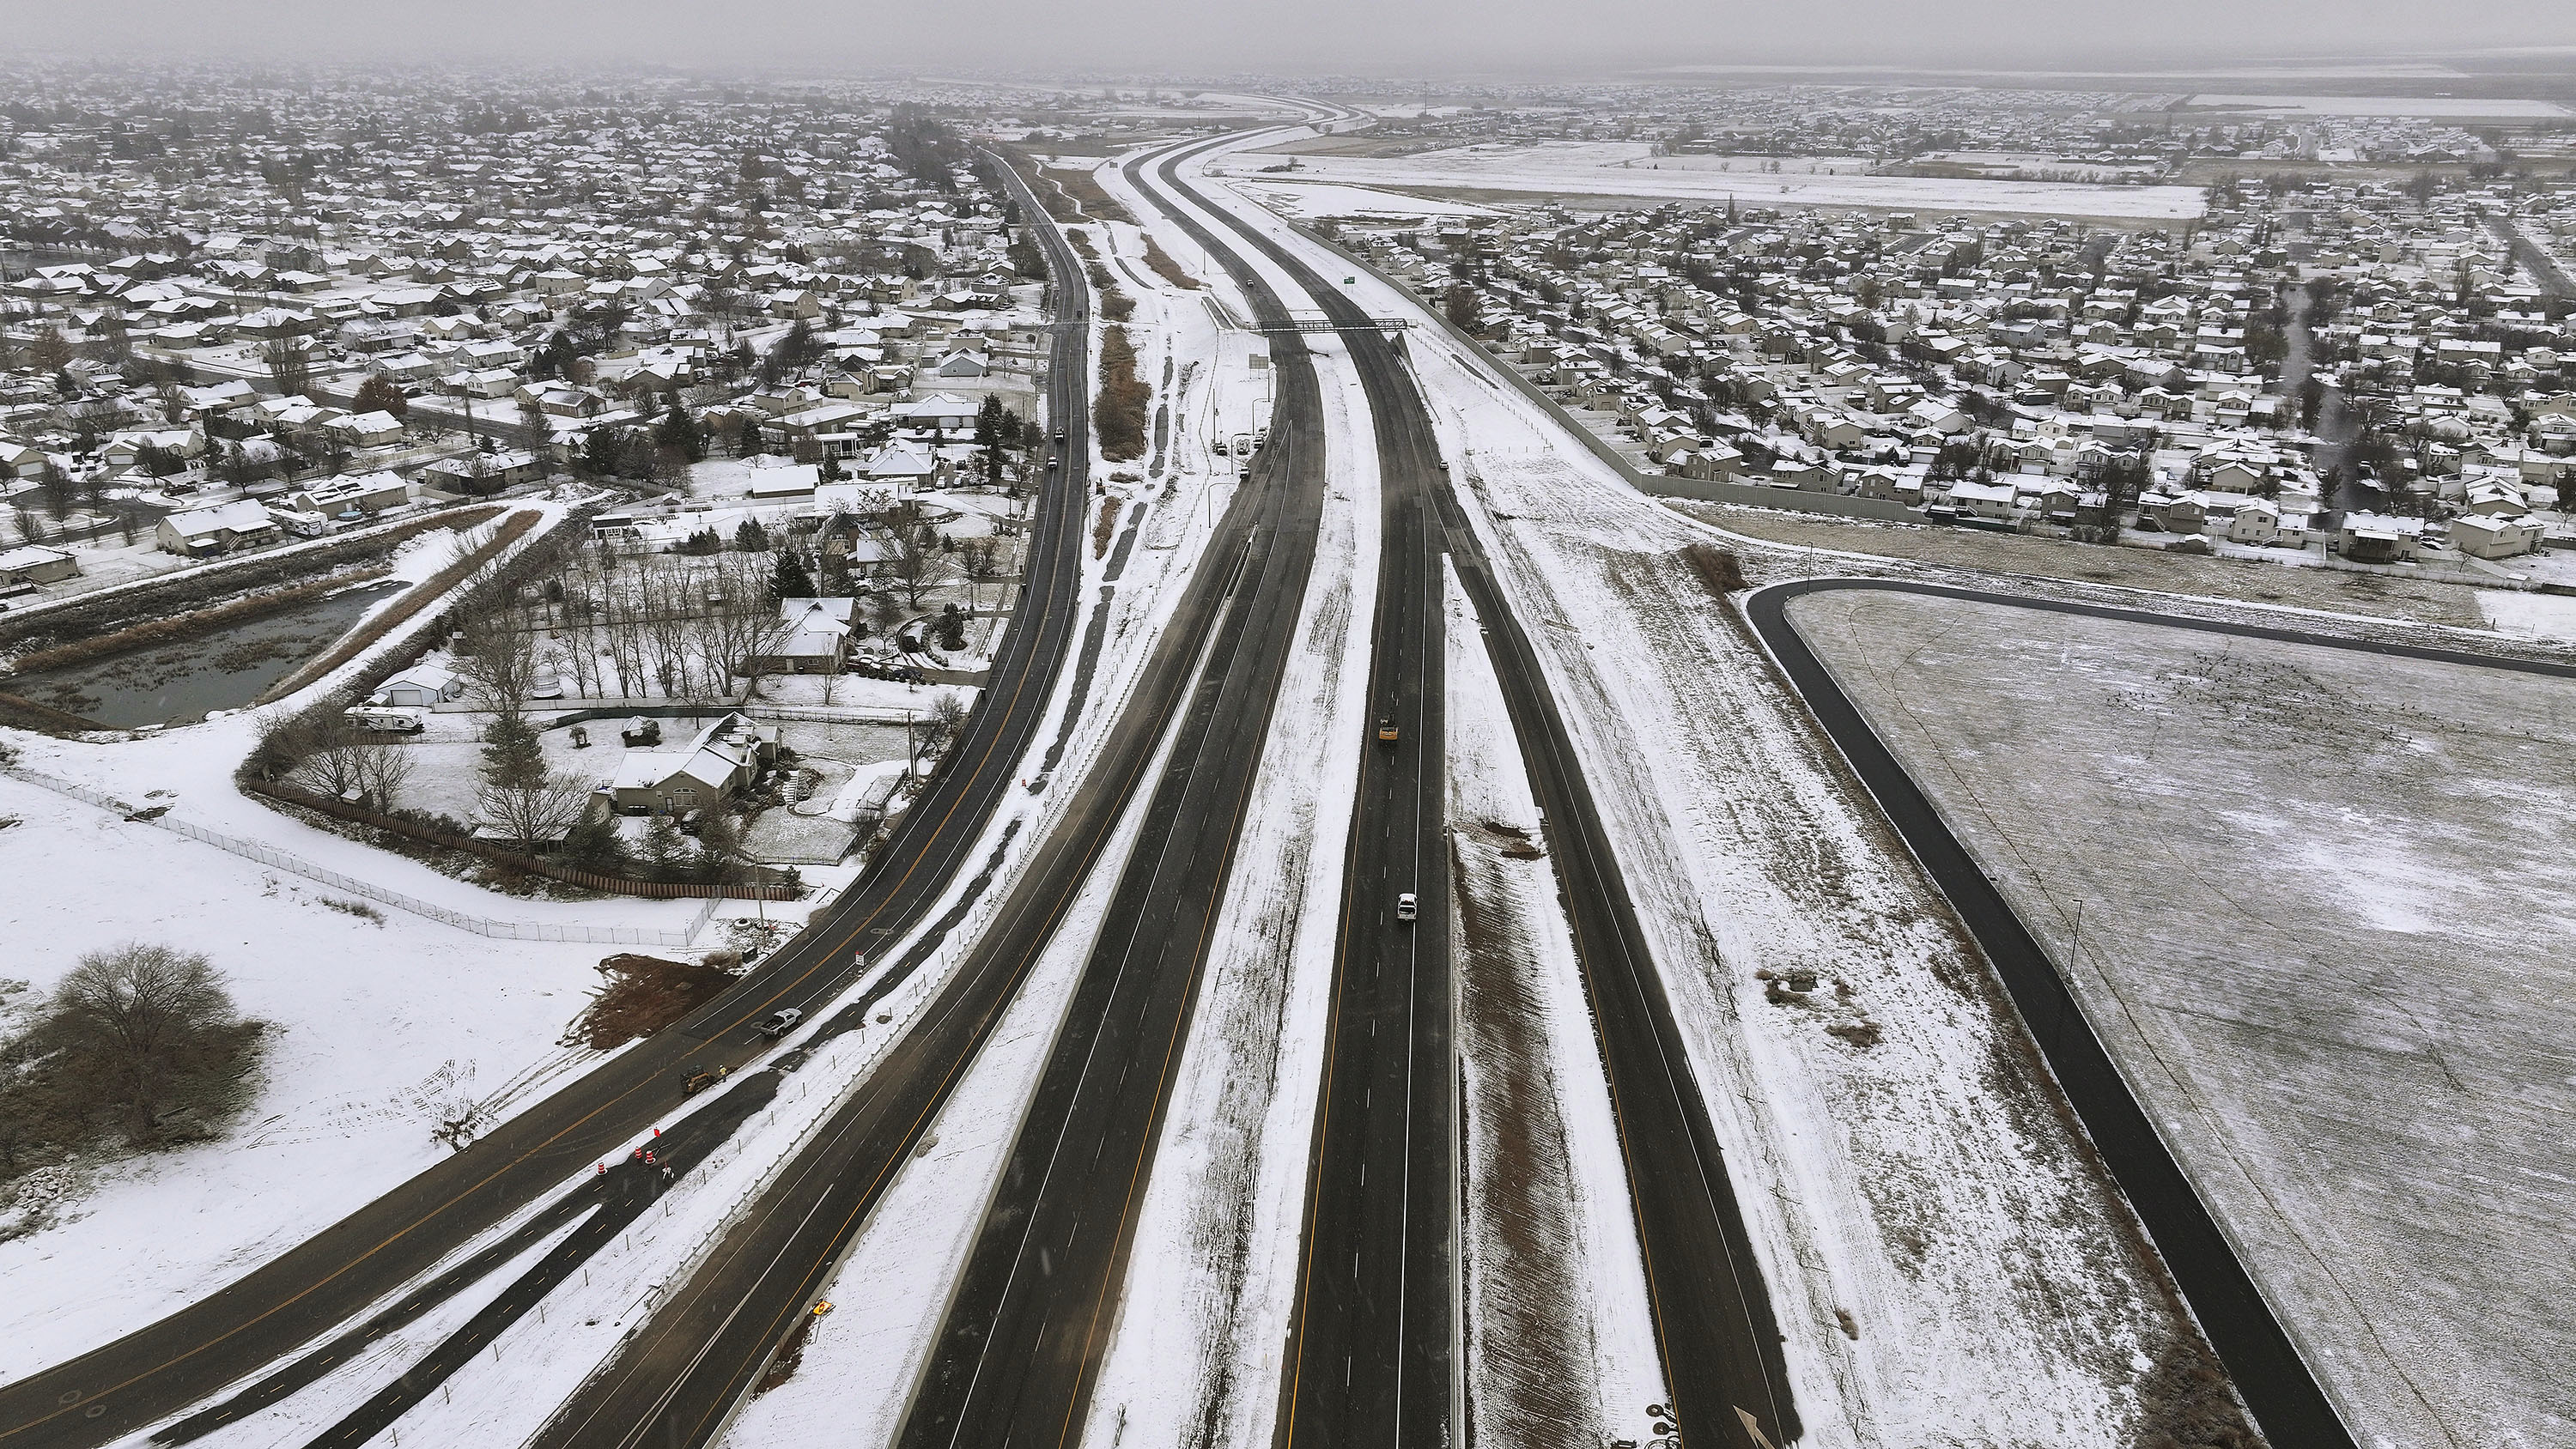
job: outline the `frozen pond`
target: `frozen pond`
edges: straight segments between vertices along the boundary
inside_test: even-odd
[[[136,648],[59,669],[0,678],[0,690],[115,728],[131,728],[199,719],[208,712],[246,707],[271,684],[336,640],[376,605],[407,585],[390,582],[356,587],[239,622],[208,635]]]

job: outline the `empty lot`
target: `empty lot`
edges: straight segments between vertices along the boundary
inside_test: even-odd
[[[2041,938],[2066,955],[2089,1016],[2365,1445],[2547,1446],[2576,1442],[2576,1393],[2563,1369],[2576,1341],[2567,1208],[2576,1178],[2567,1006],[2576,983],[2576,830],[2569,823],[2576,682],[1936,598],[1849,591],[1796,600],[1790,617]]]

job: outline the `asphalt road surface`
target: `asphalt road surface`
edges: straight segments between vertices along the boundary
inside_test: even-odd
[[[1483,548],[1434,463],[1429,493],[1464,590],[1478,611],[1549,838],[1606,1067],[1665,1376],[1684,1444],[1753,1446],[1739,1414],[1749,1414],[1776,1446],[1799,1436],[1775,1320],[1702,1095],[1610,843],[1537,656],[1494,578]],[[1417,1279],[1429,1260],[1454,1273],[1454,1227],[1424,1214],[1353,1210],[1345,1200],[1369,1191],[1326,1140],[1316,1170],[1309,1232],[1282,1408],[1288,1442],[1319,1445],[1439,1442],[1418,1437],[1429,1351],[1416,1337],[1416,1311],[1388,1314],[1381,1302],[1333,1283],[1344,1260],[1391,1266],[1405,1300],[1428,1305]],[[1387,476],[1408,488],[1433,446],[1428,411],[1396,346],[1369,326],[1365,309],[1283,246],[1247,228],[1244,232],[1344,330],[1378,423]],[[1404,1131],[1384,1119],[1416,1111],[1381,1101],[1372,1073],[1334,1070],[1326,1085],[1326,1119],[1368,1121],[1367,1185],[1408,1166]],[[1417,1034],[1428,1034],[1434,1012],[1415,1012]],[[1448,1033],[1444,1001],[1436,1029]]]
[[[1302,574],[1321,497],[1320,453],[1312,428],[1289,415],[1225,513],[1094,767],[954,979],[901,1044],[741,1218],[702,1268],[651,1317],[618,1361],[584,1387],[539,1438],[540,1445],[699,1446],[717,1434],[823,1284],[1008,1007],[1095,869],[1167,741],[1173,750],[1153,793],[1154,821],[1130,864],[1083,986],[1115,1000],[1114,1014],[1083,1004],[1100,1036],[1134,1046],[1134,1059],[1170,1052],[1186,1027],[1186,1003],[1133,983],[1189,976],[1205,944],[1189,940],[1189,903],[1215,900],[1234,827],[1225,789],[1246,777],[1267,707],[1294,607],[1281,619],[1279,600],[1302,592]],[[1081,1245],[1100,1282],[1116,1281],[1106,1263],[1124,1254],[1126,1237],[1100,1231]],[[1085,1181],[1105,1185],[1110,1170],[1106,1140]],[[1129,888],[1141,860],[1163,867],[1142,891]],[[1125,1147],[1148,1151],[1156,1132],[1138,1125]],[[1099,1112],[1092,1098],[1057,1091],[1055,1100]]]
[[[982,702],[929,788],[905,816],[875,867],[796,938],[718,1000],[504,1122],[461,1154],[435,1156],[421,1174],[204,1301],[63,1364],[0,1388],[0,1446],[86,1449],[165,1418],[280,1359],[365,1310],[484,1229],[609,1156],[681,1105],[676,1075],[684,1065],[741,1067],[761,1050],[754,1024],[780,1006],[813,1010],[873,965],[883,945],[913,929],[965,866],[994,811],[1017,789],[1017,765],[1046,718],[1071,632],[1088,454],[1087,295],[1076,258],[1052,231],[1042,231],[1059,296],[1049,394],[1050,417],[1066,432],[1063,469],[1040,499],[1018,611]]]
[[[1360,369],[1380,470],[1382,542],[1368,694],[1367,741],[1356,785],[1298,1272],[1281,1401],[1280,1443],[1295,1445],[1437,1445],[1457,1442],[1458,1149],[1453,940],[1445,791],[1445,635],[1443,559],[1451,545],[1436,503],[1447,482],[1427,412],[1387,385],[1393,356],[1385,340],[1319,276],[1290,264],[1300,307],[1326,306]],[[1225,243],[1287,261],[1255,228],[1211,205],[1241,240]],[[1397,895],[1416,894],[1417,920],[1396,917]],[[1168,174],[1165,182],[1204,204],[1203,193]],[[1393,743],[1378,738],[1381,721],[1397,727]]]
[[[2346,1449],[2355,1442],[2116,1068],[2049,957],[1788,620],[1786,606],[1800,596],[1825,590],[1864,589],[1970,600],[1997,605],[2574,679],[2576,667],[2534,660],[2321,635],[2248,623],[2215,621],[1901,581],[1828,578],[1777,585],[1752,594],[1746,606],[1754,629],[1977,940],[1999,975],[2098,1149],[2153,1238],[2204,1331],[2264,1433],[2274,1445]]]
[[[1173,749],[1010,1154],[897,1442],[907,1446],[1058,1445],[1077,1438],[1108,1337],[1231,864],[1308,586],[1325,489],[1322,407],[1310,353],[1292,334],[1273,344],[1278,396],[1268,443],[1252,466],[1264,510],[1227,616],[1171,744]],[[1208,248],[1250,291],[1255,314],[1283,323],[1287,314],[1238,257]],[[1127,172],[1139,187],[1169,186],[1167,159],[1149,186],[1137,162]]]

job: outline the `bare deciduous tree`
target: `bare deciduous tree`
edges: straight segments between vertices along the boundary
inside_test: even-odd
[[[953,690],[942,690],[931,702],[929,709],[929,721],[934,742],[947,741],[961,732],[971,712],[960,692]]]
[[[998,577],[1001,570],[998,541],[990,536],[966,541],[958,550],[962,571],[970,586],[970,608],[980,607],[980,586]]]
[[[270,341],[260,349],[260,359],[283,397],[305,394],[312,382],[312,352],[300,339],[281,336]]]
[[[406,747],[395,743],[362,747],[355,771],[357,786],[372,808],[381,812],[393,810],[397,797],[412,776],[416,756]]]
[[[950,559],[921,533],[909,528],[897,527],[889,531],[889,554],[883,565],[884,575],[904,597],[907,606],[918,609],[925,595],[950,581],[954,572]]]
[[[477,795],[477,814],[497,832],[533,852],[562,837],[585,816],[594,788],[589,780],[569,772],[553,771],[532,782],[503,786],[485,785]]]
[[[497,714],[518,715],[540,668],[536,633],[520,626],[509,615],[506,605],[497,604],[465,616],[460,622],[457,669],[482,707]]]
[[[140,943],[84,956],[56,988],[47,1030],[69,1055],[67,1085],[76,1097],[112,1111],[132,1143],[143,1144],[163,1136],[171,1109],[217,1104],[229,1084],[241,1050],[257,1029],[240,1022],[219,974],[204,955]]]
[[[372,747],[360,742],[356,732],[336,717],[312,726],[302,739],[303,755],[287,775],[289,782],[329,797],[342,798],[364,792],[366,758]]]

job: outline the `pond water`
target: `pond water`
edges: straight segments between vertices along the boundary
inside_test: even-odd
[[[391,582],[354,588],[249,619],[206,636],[138,648],[58,669],[0,678],[0,690],[118,729],[197,720],[210,711],[245,708],[267,687],[330,645],[375,605],[407,585]]]

